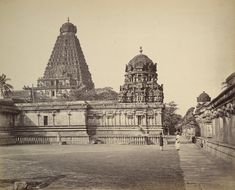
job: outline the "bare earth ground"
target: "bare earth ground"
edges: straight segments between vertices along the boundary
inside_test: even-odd
[[[230,165],[219,159],[213,157],[208,153],[198,148],[193,144],[182,144],[179,152],[176,151],[174,145],[165,145],[164,151],[160,151],[158,145],[144,145],[140,146],[132,145],[39,145],[25,145],[0,147],[0,189],[12,189],[14,181],[26,181],[33,188],[59,190],[59,189],[96,190],[116,189],[141,190],[188,190],[231,189],[235,189],[235,180],[233,170]]]

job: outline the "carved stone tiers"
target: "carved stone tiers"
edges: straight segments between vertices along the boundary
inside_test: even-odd
[[[163,85],[159,85],[157,82],[157,67],[156,63],[154,64],[152,60],[142,53],[142,47],[140,50],[140,54],[136,56],[131,60],[129,62],[126,66],[125,73],[126,71],[124,85],[120,86],[119,101],[119,102],[124,103],[129,103],[152,102],[163,102],[164,95],[163,94]]]
[[[63,24],[60,30],[60,35],[58,36],[50,58],[42,78],[38,79],[38,84],[36,90],[40,92],[42,96],[43,95],[50,97],[67,96],[71,89],[79,88],[90,89],[94,89],[94,84],[92,81],[91,75],[89,71],[88,66],[85,59],[81,48],[80,43],[76,35],[77,30],[76,26],[69,22]]]

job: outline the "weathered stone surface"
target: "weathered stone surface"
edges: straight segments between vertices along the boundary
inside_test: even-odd
[[[58,36],[50,58],[44,73],[44,76],[38,80],[38,84],[36,88],[33,88],[36,93],[38,100],[44,96],[55,98],[57,97],[64,98],[68,97],[71,89],[94,89],[94,84],[92,80],[91,75],[88,68],[80,43],[76,35],[77,30],[75,25],[74,25],[68,21],[67,23],[63,24],[60,30],[60,35]]]
[[[234,164],[235,144],[235,73],[232,73],[224,82],[225,87],[220,94],[211,100],[208,94],[204,92],[196,99],[198,103],[195,110],[193,114],[188,114],[188,116],[192,118],[188,120],[193,122],[188,123],[182,122],[183,133],[190,138],[195,138],[195,136],[198,136],[197,140],[199,145],[210,152],[214,155],[224,159]],[[183,118],[187,121],[187,115]]]
[[[6,145],[15,144],[15,142],[14,138],[12,134],[13,132],[14,120],[14,116],[19,112],[13,102],[9,100],[0,100],[0,145]]]
[[[147,102],[163,102],[164,95],[163,94],[163,85],[159,85],[157,82],[157,72],[156,74],[157,69],[157,65],[156,63],[154,64],[152,60],[147,57],[146,55],[142,54],[142,50],[141,48],[140,53],[140,54],[134,57],[126,66],[126,70],[124,85],[120,86],[119,101],[120,102],[130,103]]]
[[[25,181],[18,181],[14,183],[13,190],[27,190],[27,182]]]

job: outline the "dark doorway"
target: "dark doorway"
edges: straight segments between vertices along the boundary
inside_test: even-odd
[[[141,125],[142,121],[141,123],[141,116],[137,116],[138,121],[138,125]]]
[[[48,116],[44,116],[43,119],[44,117],[44,126],[47,126],[48,124]]]

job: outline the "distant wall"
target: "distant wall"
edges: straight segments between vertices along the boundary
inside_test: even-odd
[[[204,149],[209,152],[213,155],[220,158],[225,160],[226,161],[230,163],[235,167],[235,146],[233,145],[229,145],[229,144],[216,141],[213,139],[208,139],[201,137],[197,137],[197,141],[196,142],[198,146],[199,147]]]
[[[14,115],[12,113],[6,112],[0,112],[0,127],[3,128],[8,128],[13,126],[14,124]]]
[[[16,137],[17,144],[49,144],[64,142],[68,144],[84,144],[89,143],[89,137],[87,133],[86,124],[86,103],[82,101],[78,101],[74,102],[54,102],[32,103],[22,103],[16,104],[16,106],[21,112],[16,116],[15,121],[14,133]]]
[[[23,127],[32,126],[70,126],[85,125],[85,110],[75,110],[57,109],[55,110],[50,108],[47,110],[26,110],[27,108],[23,108],[26,109],[22,111],[16,118],[15,127],[20,127],[25,126]]]
[[[223,143],[232,144],[230,145],[235,145],[235,115],[231,115],[230,117],[224,117],[214,118],[212,121],[212,129],[213,139],[216,141]]]
[[[155,103],[143,104],[133,104],[119,103],[110,101],[104,102],[97,101],[91,102],[78,101],[70,102],[54,102],[32,103],[19,103],[15,104],[11,101],[0,101],[0,145],[15,144],[46,144],[61,143],[62,141],[68,144],[80,144],[96,142],[126,144],[153,144],[158,143],[158,137],[162,130],[162,111],[163,105]]]
[[[28,103],[20,103],[15,106],[21,111],[15,118],[14,134],[17,138],[17,142],[20,144],[29,143],[34,143],[36,138],[38,143],[55,143],[57,135],[61,135],[63,139],[72,144],[79,144],[82,137],[82,143],[86,142],[83,138],[87,138],[87,143],[94,141],[101,141],[104,143],[136,143],[142,144],[147,143],[146,136],[149,136],[156,144],[157,137],[162,130],[162,104],[157,104],[153,103],[147,104],[132,104],[118,103],[110,101],[103,102],[99,101],[90,102],[78,101],[72,102],[60,102]]]
[[[161,105],[153,104],[138,104],[112,103],[113,102],[103,104],[101,103],[94,103],[90,102],[87,110],[87,123],[88,133],[93,136],[98,137],[110,135],[123,136],[131,136],[158,135],[162,130],[162,109]]]
[[[15,144],[15,140],[13,131],[15,122],[15,116],[19,113],[13,102],[9,100],[0,100],[0,145],[4,145]]]
[[[197,138],[197,143],[208,151],[214,155],[222,158],[234,164],[235,166],[235,86],[234,81],[231,77],[235,76],[233,73],[229,80],[232,83],[225,89],[216,97],[210,102],[204,106],[201,107],[197,116],[197,120],[200,126],[201,132],[201,138]]]
[[[85,102],[79,101],[75,102],[52,102],[34,103],[30,103],[16,104],[16,106],[21,111],[19,115],[18,114],[15,122],[15,126],[18,127],[29,127],[36,126],[40,127],[59,126],[72,126],[85,125],[85,118],[86,106]]]

